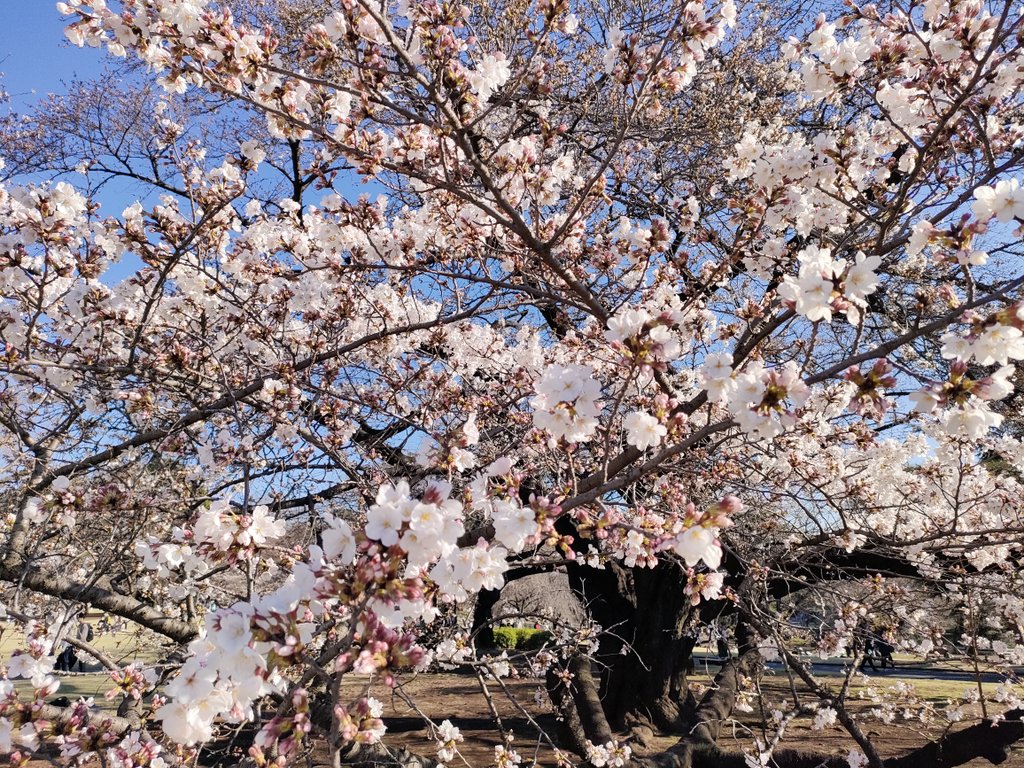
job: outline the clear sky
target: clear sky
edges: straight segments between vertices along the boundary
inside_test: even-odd
[[[28,108],[45,94],[66,92],[64,84],[76,79],[89,79],[102,74],[107,55],[105,50],[71,45],[64,35],[65,21],[56,9],[56,0],[0,0],[6,13],[0,28],[0,70],[3,74],[3,89],[10,94],[13,107],[17,110]],[[115,215],[136,198],[135,184],[125,183],[106,186],[101,201],[101,211]],[[131,257],[127,256],[109,269],[102,279],[111,282],[125,278],[141,265]]]
[[[79,77],[89,77],[99,74],[103,68],[104,51],[88,48],[80,49],[67,43],[63,33],[64,23],[55,6],[57,0],[2,0],[4,18],[0,28],[0,72],[4,73],[4,88],[9,92],[16,108],[33,103],[39,96],[63,90],[61,83]]]
[[[115,60],[103,49],[85,47],[79,48],[69,43],[64,34],[66,22],[56,9],[56,0],[0,0],[0,6],[5,12],[0,28],[0,70],[3,74],[3,90],[9,92],[15,111],[26,111],[46,94],[67,92],[64,84],[77,79],[91,79],[101,75],[106,65]],[[112,184],[105,188],[102,202],[104,211],[116,213],[135,198],[139,191],[131,184]],[[376,194],[374,186],[357,184],[353,179],[338,181],[336,191],[354,198],[363,193]]]

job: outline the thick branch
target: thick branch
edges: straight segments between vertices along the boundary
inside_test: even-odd
[[[31,566],[24,571],[0,563],[0,580],[7,581],[36,592],[62,599],[90,604],[107,612],[129,620],[180,643],[188,643],[197,636],[197,630],[189,623],[168,617],[151,606],[130,596],[117,593],[98,585],[81,584],[55,574],[46,574]]]
[[[1006,713],[1005,719],[999,722],[985,720],[965,729],[950,734],[898,758],[885,760],[885,768],[917,768],[922,765],[931,768],[954,768],[978,758],[983,758],[994,764],[1002,764],[1009,756],[1009,746],[1024,737],[1024,710],[1018,709]]]

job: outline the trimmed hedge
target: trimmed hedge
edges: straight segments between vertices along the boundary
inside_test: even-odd
[[[517,647],[529,651],[541,649],[552,640],[552,635],[549,631],[541,630],[530,629],[526,630],[519,630],[530,633],[521,639]]]
[[[511,650],[515,649],[524,650],[540,650],[551,638],[551,632],[529,628],[498,627],[493,629],[494,644],[500,649]]]
[[[515,648],[517,640],[516,629],[509,627],[498,627],[493,629],[493,633],[494,643],[496,647],[503,649],[511,650]]]

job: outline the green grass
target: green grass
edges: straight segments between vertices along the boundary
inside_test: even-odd
[[[162,655],[161,649],[150,635],[137,632],[97,632],[91,644],[117,665],[124,666],[136,661],[151,663],[157,661]],[[53,697],[65,696],[72,700],[93,697],[97,706],[104,709],[116,706],[116,699],[109,703],[103,695],[114,686],[108,674],[97,661],[80,651],[78,656],[85,661],[86,673],[70,674],[54,673],[60,682],[60,687]],[[0,660],[6,660],[14,650],[25,647],[24,635],[11,626],[0,626]],[[14,680],[14,685],[22,697],[32,698],[33,690],[29,680]]]
[[[918,698],[934,703],[944,703],[951,699],[960,699],[969,691],[978,691],[977,683],[966,681],[953,681],[932,679],[900,678],[887,677],[874,680],[870,686],[862,686],[856,683],[850,686],[855,695],[869,687],[879,691],[889,690],[898,684],[910,685]],[[994,694],[999,684],[995,683],[982,683],[982,688],[987,696]]]
[[[93,697],[97,706],[103,709],[115,708],[117,700],[108,702],[103,695],[114,686],[108,674],[102,673],[91,673],[89,674],[64,675],[56,674],[60,682],[60,687],[51,698],[64,696],[74,701],[84,697]],[[14,686],[22,699],[29,699],[34,695],[31,683],[26,680],[14,680]]]
[[[151,634],[144,632],[98,632],[90,643],[116,665],[125,666],[133,662],[153,663],[163,655],[160,647]],[[108,702],[103,695],[113,687],[113,682],[100,663],[80,650],[78,655],[85,663],[86,673],[70,674],[54,673],[61,683],[58,690],[51,698],[64,696],[72,700],[92,697],[100,708],[106,709],[116,707],[116,700]],[[25,647],[25,635],[10,624],[0,624],[0,660],[6,661],[16,649]],[[14,680],[14,684],[21,697],[30,699],[33,695],[32,686],[28,680]]]

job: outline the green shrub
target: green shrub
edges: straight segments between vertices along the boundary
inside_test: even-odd
[[[527,629],[519,631],[527,634],[520,636],[517,647],[526,650],[539,650],[547,643],[551,641],[553,635],[549,632],[544,630]]]
[[[498,627],[493,629],[494,644],[497,648],[505,650],[540,650],[552,637],[551,632],[530,628]]]
[[[508,627],[497,627],[493,629],[494,644],[497,648],[511,650],[517,648],[518,637],[516,628]]]

